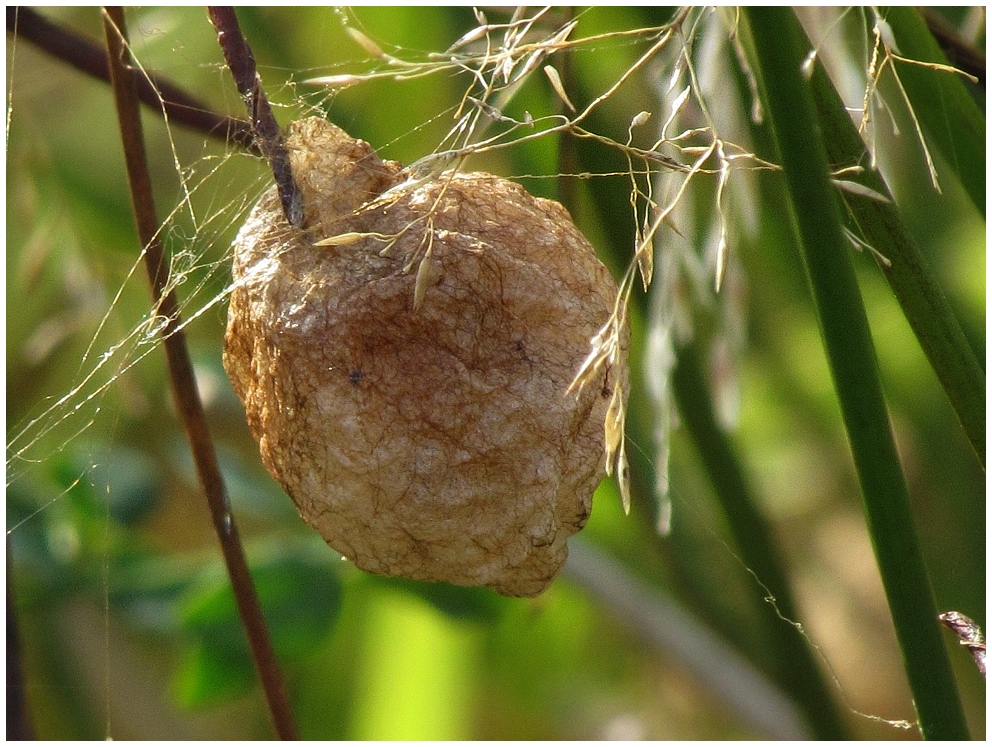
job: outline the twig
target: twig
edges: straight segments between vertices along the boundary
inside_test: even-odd
[[[302,197],[293,178],[288,152],[281,138],[279,126],[274,116],[258,75],[254,56],[241,31],[234,8],[225,6],[208,6],[209,18],[217,30],[219,43],[239,91],[244,99],[250,120],[261,151],[269,161],[287,220],[292,227],[300,227],[303,217]]]
[[[254,142],[251,126],[247,121],[218,114],[160,74],[150,72],[148,77],[140,76],[135,78],[139,100],[159,113],[164,109],[170,121],[185,125],[214,137],[252,149]],[[55,23],[30,8],[8,6],[6,10],[7,30],[82,72],[105,82],[110,81],[106,50],[93,41]]]
[[[117,107],[134,213],[140,240],[145,248],[145,262],[158,312],[168,320],[162,334],[175,401],[181,416],[231,581],[238,609],[277,732],[282,739],[297,739],[296,728],[259,602],[256,596],[236,526],[230,510],[226,490],[199,396],[182,328],[179,307],[174,293],[167,289],[167,263],[159,238],[133,72],[126,62],[127,42],[123,11],[119,8],[106,8],[103,16],[110,68],[110,79]]]

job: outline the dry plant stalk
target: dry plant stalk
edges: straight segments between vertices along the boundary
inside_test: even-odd
[[[567,558],[566,540],[588,521],[593,493],[606,470],[604,424],[615,390],[627,394],[626,327],[622,332],[623,355],[601,367],[594,384],[565,394],[588,353],[590,341],[613,314],[617,285],[559,203],[532,197],[517,184],[488,174],[450,172],[416,181],[396,162],[381,160],[370,146],[322,119],[310,118],[289,126],[286,141],[306,210],[302,231],[289,228],[274,189],[262,196],[234,244],[234,279],[223,360],[268,468],[295,502],[302,517],[335,549],[367,572],[484,587],[512,596],[534,596],[547,588]]]

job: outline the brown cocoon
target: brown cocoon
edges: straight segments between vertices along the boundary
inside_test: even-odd
[[[445,173],[415,183],[398,163],[380,160],[371,147],[325,121],[312,117],[289,126],[287,143],[305,207],[304,231],[293,231],[286,222],[274,187],[257,204],[234,243],[233,287],[223,362],[244,406],[265,465],[295,502],[302,517],[336,550],[367,572],[485,587],[513,596],[534,596],[547,588],[567,557],[566,539],[583,527],[590,513],[592,494],[604,473],[604,418],[614,387],[626,388],[626,364],[605,368],[576,394],[565,392],[590,350],[590,341],[611,316],[618,287],[559,203],[532,197],[519,185],[485,173]]]

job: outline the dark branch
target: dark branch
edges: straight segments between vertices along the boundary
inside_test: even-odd
[[[123,11],[119,8],[105,8],[104,19],[111,83],[117,108],[134,213],[140,240],[145,249],[145,261],[157,310],[168,322],[162,333],[174,398],[182,420],[231,581],[238,610],[277,732],[282,739],[297,739],[296,728],[259,602],[255,592],[236,526],[230,511],[226,490],[198,391],[182,327],[179,307],[174,293],[167,288],[167,261],[160,241],[142,130],[135,80],[132,69],[127,62],[127,40]]]
[[[217,30],[219,44],[234,78],[236,85],[244,100],[259,147],[269,161],[287,220],[291,226],[298,227],[302,223],[303,215],[302,198],[293,177],[288,153],[282,141],[279,127],[263,90],[253,54],[241,31],[234,8],[226,6],[208,6],[209,18]]]
[[[250,149],[254,147],[251,125],[246,121],[218,114],[161,75],[149,72],[149,78],[141,76],[135,78],[139,100],[161,114],[163,109],[169,120]],[[8,6],[6,10],[7,30],[84,73],[102,81],[110,82],[106,50],[93,41],[50,21],[33,9]]]
[[[954,27],[941,15],[935,9],[922,8],[921,12],[928,27],[950,63],[959,69],[979,79],[979,85],[984,88],[985,81],[986,58],[984,53],[962,37]]]

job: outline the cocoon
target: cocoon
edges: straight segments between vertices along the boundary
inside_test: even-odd
[[[234,243],[233,284],[223,360],[266,466],[294,501],[302,518],[347,559],[368,572],[490,588],[509,596],[533,596],[546,589],[566,559],[568,537],[582,528],[590,514],[592,495],[605,470],[604,419],[615,391],[627,388],[626,359],[603,366],[593,382],[566,394],[596,335],[612,314],[618,287],[559,203],[533,197],[517,184],[488,174],[445,172],[420,180],[325,120],[310,118],[289,125],[286,139],[305,210],[303,229],[293,230],[285,220],[274,187],[257,203]]]

